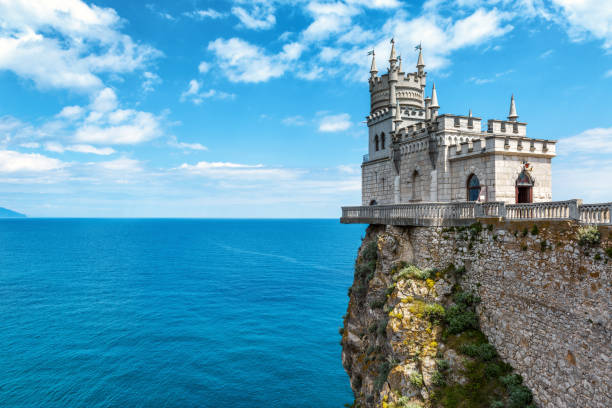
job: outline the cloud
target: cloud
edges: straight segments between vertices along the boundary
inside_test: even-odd
[[[608,49],[612,48],[612,6],[608,1],[594,0],[552,0],[553,4],[560,10],[568,25],[568,35],[575,41],[581,41],[590,36],[604,40],[604,48]]]
[[[76,131],[74,138],[77,142],[82,142],[91,144],[114,145],[120,145],[137,144],[152,140],[161,134],[160,124],[157,117],[150,113],[132,110],[119,110],[98,119],[90,123],[86,122],[80,127]]]
[[[204,99],[210,98],[223,99],[231,99],[235,98],[235,94],[218,91],[214,89],[210,89],[207,91],[201,91],[201,82],[193,79],[189,82],[188,89],[184,91],[181,95],[180,100],[182,102],[189,100],[198,105],[202,103]]]
[[[181,149],[186,150],[207,151],[208,149],[207,147],[199,143],[193,143],[179,142],[176,137],[177,136],[171,136],[171,137],[168,143],[170,146]]]
[[[274,168],[267,167],[261,164],[251,165],[228,162],[210,162],[202,161],[192,165],[183,162],[179,169],[190,173],[215,179],[263,180],[286,179],[295,179],[301,172],[292,169]]]
[[[477,85],[481,85],[493,82],[497,80],[514,72],[514,71],[515,70],[511,69],[509,70],[494,74],[494,76],[492,77],[486,78],[470,77],[467,81],[473,83]]]
[[[122,157],[114,160],[97,163],[99,167],[106,170],[126,172],[138,172],[143,170],[140,161],[124,157]]]
[[[354,165],[340,165],[336,167],[338,168],[338,169],[341,173],[352,174],[359,174],[360,172],[358,166]]]
[[[85,110],[80,106],[65,106],[56,116],[59,118],[67,119],[69,120],[73,120],[81,118],[84,114]]]
[[[543,59],[547,58],[553,54],[554,52],[554,50],[552,49],[550,49],[540,54],[539,58]]]
[[[23,153],[7,150],[0,150],[0,173],[35,172],[43,172],[61,169],[67,166],[67,164],[59,160],[35,153]]]
[[[89,154],[102,155],[110,155],[116,152],[114,149],[109,147],[100,148],[89,145],[81,144],[72,145],[64,146],[57,142],[47,142],[45,145],[45,150],[58,153],[63,153],[66,151]]]
[[[0,70],[9,70],[21,77],[31,80],[40,88],[68,89],[80,92],[89,93],[103,87],[103,82],[99,74],[119,74],[141,69],[150,61],[160,56],[160,52],[150,46],[136,43],[127,35],[119,31],[121,21],[115,10],[87,4],[79,0],[62,2],[56,1],[41,1],[16,0],[0,2]],[[44,54],[44,64],[39,60]]]
[[[290,126],[303,126],[307,123],[305,119],[301,116],[299,115],[295,115],[297,116],[292,116],[284,118],[281,122],[285,125]]]
[[[604,75],[604,77],[608,78],[612,77],[612,69],[611,69],[607,71],[606,72]]]
[[[276,78],[282,76],[287,68],[286,61],[283,53],[276,55],[268,55],[263,48],[258,47],[238,38],[232,38],[228,40],[220,38],[209,43],[208,49],[214,53],[221,69],[227,76],[230,81],[235,82],[264,82],[272,78]],[[294,57],[295,53],[290,56]]]
[[[160,17],[167,20],[171,21],[175,21],[176,19],[175,17],[168,13],[168,12],[157,9],[157,7],[153,4],[146,4],[145,7],[150,11]]]
[[[152,92],[156,86],[162,83],[162,80],[157,74],[147,71],[142,74],[144,75],[143,76],[144,80],[142,84],[142,88],[144,92]]]
[[[595,128],[586,130],[577,135],[565,138],[559,140],[557,150],[559,155],[566,155],[578,153],[603,154],[608,154],[612,153],[612,127],[608,128]]]
[[[268,7],[260,7],[255,5],[250,13],[241,7],[232,7],[231,11],[240,21],[244,27],[255,30],[266,30],[271,28],[276,24],[276,19],[273,13],[274,10]]]
[[[200,73],[204,73],[208,72],[210,68],[210,64],[204,61],[202,61],[198,66],[198,70]]]
[[[218,19],[226,17],[228,15],[225,13],[223,13],[210,8],[204,10],[196,10],[189,12],[182,13],[186,16],[195,19],[201,20],[209,18],[210,19]]]
[[[346,113],[340,114],[323,116],[320,120],[318,130],[321,132],[337,132],[344,131],[348,129],[352,126],[350,119],[350,115]]]

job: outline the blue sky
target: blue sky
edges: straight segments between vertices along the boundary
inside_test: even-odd
[[[598,0],[431,0],[423,2],[392,0],[299,1],[212,1],[190,0],[158,1],[0,0],[0,205],[35,216],[122,217],[338,217],[340,206],[360,203],[360,161],[367,148],[367,130],[363,121],[369,110],[367,50],[376,48],[379,71],[385,70],[390,38],[394,36],[406,71],[416,64],[415,44],[422,43],[429,84],[435,80],[442,113],[466,114],[470,108],[482,119],[506,117],[511,93],[515,94],[520,120],[528,122],[528,137],[558,139],[558,157],[553,160],[553,199],[583,198],[587,202],[611,201],[612,181],[612,3]]]

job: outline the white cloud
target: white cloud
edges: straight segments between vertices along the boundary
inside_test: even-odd
[[[360,9],[356,7],[339,2],[333,3],[323,3],[316,1],[311,1],[306,8],[307,12],[312,16],[314,21],[303,31],[302,36],[307,41],[321,41],[333,34],[345,31],[351,24],[352,17],[360,13]]]
[[[612,127],[608,128],[595,128],[586,130],[580,134],[559,140],[557,151],[559,155],[566,155],[578,153],[603,154],[608,154],[612,153]]]
[[[40,143],[36,142],[25,142],[27,143],[22,143],[18,146],[26,148],[35,149],[40,147]]]
[[[547,50],[541,54],[540,55],[539,57],[543,59],[546,58],[547,58],[553,54],[554,52],[554,50],[552,49],[548,49],[550,50]]]
[[[267,167],[261,164],[251,165],[228,162],[210,162],[202,161],[192,165],[185,163],[178,168],[191,173],[215,179],[227,179],[254,180],[295,179],[301,172],[292,169],[274,168]]]
[[[142,74],[144,75],[143,76],[144,80],[142,84],[142,88],[144,92],[152,92],[156,86],[162,83],[162,80],[157,74],[147,71]]]
[[[66,106],[61,110],[59,114],[55,115],[59,118],[62,118],[70,120],[73,120],[78,119],[82,117],[85,111],[81,106]]]
[[[604,41],[604,48],[608,49],[612,48],[612,5],[609,1],[595,0],[551,0],[561,11],[568,24],[568,33],[573,40],[579,41],[584,40],[587,35],[591,35]]]
[[[114,160],[97,163],[98,166],[106,170],[126,172],[138,172],[142,170],[141,162],[137,160],[124,157],[122,157]]]
[[[67,164],[59,160],[35,153],[26,153],[28,154],[7,150],[0,150],[0,173],[33,172],[43,172],[61,169],[67,166]]]
[[[267,54],[264,49],[237,38],[232,38],[228,40],[220,38],[209,43],[208,50],[213,51],[215,54],[221,69],[232,82],[264,82],[272,78],[276,78],[282,76],[287,68],[286,62],[283,59],[282,53],[277,56],[271,56]]]
[[[201,73],[205,73],[209,71],[210,69],[210,64],[204,61],[202,61],[198,66],[198,71]]]
[[[92,109],[97,112],[102,112],[102,113],[111,111],[117,108],[118,104],[116,95],[114,91],[110,88],[105,88],[96,95],[91,105]]]
[[[232,13],[238,18],[244,27],[255,30],[266,30],[271,28],[276,24],[276,19],[273,13],[275,11],[268,7],[262,7],[255,5],[251,11],[251,13],[247,12],[244,8],[236,6],[231,9]]]
[[[198,105],[202,103],[204,99],[210,98],[223,99],[231,99],[235,98],[235,95],[231,93],[227,93],[222,91],[218,91],[214,89],[210,89],[207,91],[201,91],[201,82],[193,79],[189,82],[188,89],[184,91],[181,95],[180,100],[182,102],[189,100]]]
[[[43,1],[15,0],[0,2],[0,69],[9,70],[20,76],[31,80],[41,88],[57,88],[88,92],[101,88],[103,83],[99,75],[103,73],[118,74],[142,68],[148,61],[159,56],[160,52],[149,46],[136,43],[129,36],[118,31],[122,21],[113,9],[89,5],[80,0],[62,1]],[[44,64],[39,60],[44,55]]]
[[[301,116],[299,115],[295,115],[297,116],[292,116],[282,119],[282,123],[285,125],[290,126],[303,126],[307,123],[305,119]]]
[[[47,142],[45,145],[45,150],[58,153],[63,153],[66,151],[89,154],[102,155],[110,155],[116,152],[115,150],[109,147],[100,148],[89,145],[82,144],[78,144],[65,146],[57,142]]]
[[[471,82],[477,85],[481,85],[493,82],[497,80],[514,72],[514,71],[515,70],[511,69],[506,71],[494,74],[492,77],[485,78],[471,77],[466,81]]]
[[[200,20],[208,18],[213,19],[217,19],[222,18],[228,15],[210,8],[205,10],[196,10],[189,12],[183,13],[185,16]]]
[[[104,117],[93,123],[86,123],[77,130],[74,136],[75,141],[91,144],[101,144],[106,145],[121,144],[137,144],[151,140],[159,136],[161,133],[160,125],[157,117],[150,113],[131,110],[124,110],[120,112],[122,118],[115,121],[111,122],[109,117]]]
[[[350,128],[352,124],[350,120],[350,115],[346,113],[341,114],[324,116],[320,119],[319,126],[318,130],[322,132],[337,132],[344,131]]]
[[[168,143],[170,146],[181,149],[186,150],[207,151],[208,149],[207,147],[199,143],[193,143],[179,142],[176,137],[177,136],[171,136],[171,137]]]
[[[612,77],[612,69],[611,69],[607,71],[606,72],[604,75],[604,77],[608,78]]]
[[[351,174],[359,174],[360,171],[359,170],[358,166],[354,165],[341,165],[337,166],[338,170],[342,173]]]

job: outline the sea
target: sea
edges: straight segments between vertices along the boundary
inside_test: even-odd
[[[28,408],[127,407],[342,407],[353,400],[348,377],[342,368],[339,328],[348,303],[347,291],[352,282],[354,261],[366,227],[359,225],[343,225],[336,220],[94,219],[32,219],[0,219],[0,407]]]

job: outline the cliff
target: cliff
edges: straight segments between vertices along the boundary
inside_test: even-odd
[[[369,226],[358,255],[353,286],[349,290],[350,300],[342,331],[343,364],[350,378],[355,397],[354,407],[412,408],[417,407],[610,407],[612,402],[608,387],[612,383],[611,320],[612,239],[610,227],[584,228],[570,222],[504,223],[484,220],[467,228]]]

